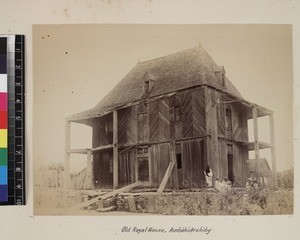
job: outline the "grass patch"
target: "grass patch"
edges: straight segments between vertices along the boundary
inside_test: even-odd
[[[161,195],[157,197],[156,211],[158,214],[171,215],[268,215],[289,214],[293,214],[293,191],[282,189],[277,190],[265,189],[252,189],[248,191],[244,189],[234,189],[234,188],[222,193],[212,192],[189,192],[182,194],[175,193],[167,195]]]

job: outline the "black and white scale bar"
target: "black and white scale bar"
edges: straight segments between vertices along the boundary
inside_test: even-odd
[[[7,63],[8,71],[8,90],[7,88],[8,96],[8,201],[0,203],[0,205],[25,205],[25,144],[25,135],[24,110],[25,100],[24,96],[25,92],[24,86],[25,78],[25,42],[24,35],[6,35],[8,44],[8,65]]]

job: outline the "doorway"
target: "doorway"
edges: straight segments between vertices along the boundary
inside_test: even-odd
[[[234,182],[234,178],[233,165],[233,154],[229,154],[227,155],[228,169],[228,178],[231,182],[232,183]]]
[[[144,181],[148,182],[149,180],[149,163],[148,158],[144,157],[139,157],[138,160],[138,180],[140,181]]]

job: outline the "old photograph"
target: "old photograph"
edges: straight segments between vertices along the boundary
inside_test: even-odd
[[[146,25],[81,24],[77,25],[33,25],[33,88],[34,92],[33,127],[34,215],[97,215],[101,216],[140,215],[292,215],[294,207],[293,115],[292,27],[287,25]]]

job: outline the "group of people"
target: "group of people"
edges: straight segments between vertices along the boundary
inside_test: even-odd
[[[212,188],[213,187],[218,191],[222,192],[226,190],[231,188],[232,186],[232,185],[231,181],[227,178],[224,178],[221,182],[217,177],[215,180],[213,185],[213,174],[212,170],[211,170],[209,165],[207,165],[205,172],[204,172],[207,185],[208,188]]]
[[[222,192],[232,187],[232,183],[228,178],[224,178],[221,182],[218,178],[216,178],[213,183],[213,173],[209,165],[207,165],[205,172],[204,171],[206,183],[208,188],[214,188],[218,191]],[[246,189],[258,189],[259,185],[259,181],[254,177],[252,176],[247,180],[246,185]]]

